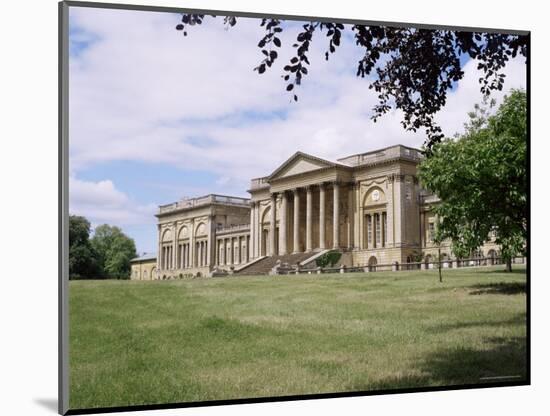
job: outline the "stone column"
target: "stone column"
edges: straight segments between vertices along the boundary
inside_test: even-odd
[[[386,246],[387,223],[387,216],[386,212],[382,212],[381,217],[381,246],[384,247]]]
[[[206,265],[210,267],[213,265],[212,257],[213,253],[213,247],[215,250],[215,237],[216,233],[215,228],[215,217],[209,214],[208,221],[208,230],[206,248]]]
[[[391,248],[394,244],[394,236],[395,232],[394,225],[394,196],[394,175],[388,175],[386,181],[387,186],[386,189],[386,198],[387,202],[386,209],[386,221],[387,225],[386,246]]]
[[[306,189],[306,252],[312,252],[312,189],[310,185]]]
[[[425,247],[425,215],[424,211],[421,211],[420,214],[420,247]]]
[[[194,221],[192,221],[189,226],[190,230],[189,251],[189,267],[191,268],[195,267],[195,239],[194,235],[195,231],[195,226]]]
[[[236,264],[240,264],[241,263],[242,253],[242,247],[241,238],[240,236],[236,238],[236,240],[238,249],[237,252],[237,259]]]
[[[354,239],[354,189],[355,185],[352,183],[348,188],[348,211],[347,234],[347,245],[348,249],[355,248]]]
[[[377,213],[373,213],[371,217],[372,217],[372,222],[371,220],[372,228],[372,248],[376,248],[377,246],[376,238],[377,224]]]
[[[282,199],[280,216],[279,237],[279,255],[284,255],[288,254],[287,243],[287,227],[288,205],[288,197],[286,192],[282,192]]]
[[[223,245],[223,265],[227,265],[228,264],[227,259],[227,240],[228,239],[224,238],[222,243]]]
[[[364,232],[363,227],[364,227],[362,202],[361,199],[360,184],[356,182],[353,187],[355,212],[354,213],[354,247],[361,249],[364,248],[364,243],[363,236]]]
[[[162,270],[162,240],[161,242],[162,237],[161,228],[160,224],[157,224],[158,238],[157,242],[158,240],[157,264],[156,266],[158,271]]]
[[[325,225],[326,194],[325,187],[322,182],[319,186],[319,248],[323,250],[326,248],[326,223]]]
[[[177,267],[177,241],[178,235],[177,230],[177,224],[176,221],[173,225],[174,234],[173,236],[173,240],[172,259],[172,268],[174,271]]]
[[[405,211],[405,181],[403,175],[395,175],[394,190],[394,196],[393,200],[394,208],[395,215],[393,219],[394,223],[394,243],[397,247],[401,247],[404,239],[404,232],[403,234]]]
[[[248,255],[249,259],[254,257],[255,243],[255,220],[254,222],[255,216],[255,202],[251,202],[250,217],[250,242],[248,245]]]
[[[293,253],[299,253],[299,218],[300,220],[299,213],[299,189],[293,189],[294,197],[294,213],[293,236]]]
[[[271,194],[270,205],[271,210],[270,211],[270,240],[269,255],[274,257],[277,253],[275,252],[276,238],[276,200],[276,193]]]
[[[334,182],[333,187],[333,248],[335,249],[339,248],[339,237],[340,233],[339,226],[339,190],[340,190],[338,182]]]
[[[254,235],[255,241],[255,247],[254,245],[255,252],[254,257],[259,257],[261,254],[261,227],[262,229],[260,222],[260,206],[259,202],[255,204],[255,217],[254,221],[255,225],[255,237]]]
[[[372,245],[372,215],[367,213],[364,217],[367,225],[366,226],[366,234],[364,237],[364,241],[366,242],[366,246],[365,248],[369,249],[373,248]],[[371,233],[369,240],[369,229]]]

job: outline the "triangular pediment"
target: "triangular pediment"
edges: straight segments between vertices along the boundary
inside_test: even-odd
[[[297,152],[272,173],[269,178],[270,180],[282,178],[296,175],[321,169],[336,166],[337,164],[300,152]]]

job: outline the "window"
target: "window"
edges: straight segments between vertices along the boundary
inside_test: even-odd
[[[376,241],[376,245],[379,246],[380,246],[381,240],[381,231],[380,222],[381,218],[380,214],[376,214],[374,218],[375,218],[375,223]]]
[[[434,222],[430,222],[429,224],[428,233],[428,238],[430,242],[433,242],[435,238],[435,224]]]
[[[372,217],[373,216],[369,215],[367,217],[367,246],[371,246],[372,244]]]

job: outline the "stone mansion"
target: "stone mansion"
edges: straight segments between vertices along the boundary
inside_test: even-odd
[[[417,176],[417,166],[423,156],[419,150],[401,145],[341,158],[335,163],[298,151],[269,175],[250,180],[250,199],[212,194],[160,206],[158,213],[158,255],[139,258],[132,260],[132,279],[157,279],[181,276],[209,276],[218,271],[244,272],[253,267],[255,271],[267,272],[277,259],[293,264],[298,263],[306,267],[318,256],[330,250],[342,251],[341,263],[347,266],[364,266],[398,264],[414,262],[420,254],[426,262],[436,257],[438,249],[432,242],[436,219],[431,209],[438,199],[421,188]],[[495,258],[499,247],[489,241],[482,249],[481,255]],[[442,246],[442,259],[452,259],[450,248],[448,244]]]

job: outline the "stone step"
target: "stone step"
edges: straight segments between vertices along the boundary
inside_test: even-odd
[[[296,254],[292,254],[280,256],[273,256],[267,257],[235,273],[235,275],[267,275],[280,259],[281,264],[287,263],[292,266],[299,262],[301,262],[312,256],[312,253],[298,253]]]

